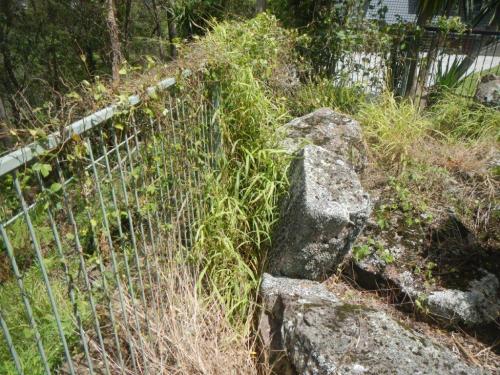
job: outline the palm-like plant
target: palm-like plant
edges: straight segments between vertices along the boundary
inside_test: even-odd
[[[420,0],[418,10],[417,25],[421,27],[427,26],[434,17],[442,15],[449,16],[453,11],[457,11],[464,23],[471,29],[475,27],[482,21],[486,19],[488,27],[494,30],[498,30],[500,18],[500,0],[492,0],[482,1],[479,12],[475,12],[477,0]],[[416,77],[417,58],[414,56],[409,73],[409,83],[407,86],[407,93],[414,95],[418,92],[422,92],[422,87],[417,87],[424,84],[428,68],[433,64],[438,51],[429,51],[428,60],[426,64],[427,68],[421,70],[418,77]],[[453,67],[453,72],[452,76],[458,80],[463,76],[474,62],[483,48],[488,48],[492,42],[496,42],[495,37],[485,43],[478,43],[469,51],[464,59]]]

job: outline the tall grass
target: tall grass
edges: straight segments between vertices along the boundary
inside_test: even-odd
[[[357,116],[363,126],[364,134],[376,158],[389,163],[393,163],[399,166],[406,164],[410,157],[412,151],[418,142],[424,142],[431,124],[429,120],[422,116],[416,107],[410,101],[397,101],[392,93],[386,92],[376,102],[367,102],[362,105]]]
[[[260,270],[270,241],[271,228],[277,217],[278,198],[286,190],[286,173],[287,157],[279,148],[278,127],[286,120],[286,110],[279,96],[270,88],[269,81],[279,64],[284,63],[290,42],[288,33],[279,28],[274,17],[263,14],[256,18],[242,23],[223,23],[216,26],[203,42],[207,51],[209,75],[218,83],[220,99],[218,116],[221,140],[219,158],[219,172],[205,176],[205,194],[208,213],[199,230],[196,256],[204,264],[201,282],[218,295],[233,323],[247,323],[258,282]]]
[[[421,202],[422,207],[426,206],[433,216],[447,215],[447,209],[452,208],[459,219],[487,246],[498,246],[499,241],[493,229],[498,226],[498,217],[495,213],[494,208],[498,199],[498,170],[494,167],[500,132],[500,112],[457,96],[450,92],[443,92],[443,96],[431,107],[425,110],[419,110],[409,101],[395,99],[391,93],[384,93],[377,102],[363,104],[356,116],[361,122],[375,168],[370,168],[370,172],[376,176],[381,174],[405,187],[411,194],[410,201]]]
[[[127,299],[125,303],[130,311],[137,309],[140,316],[148,315],[151,335],[146,337],[143,331],[137,331],[131,313],[128,319],[120,320],[121,330],[132,329],[132,342],[131,349],[140,362],[136,369],[130,364],[129,368],[122,369],[116,361],[112,361],[112,373],[120,374],[124,373],[137,375],[146,373],[159,375],[182,374],[226,375],[239,374],[266,374],[265,370],[258,372],[255,356],[255,345],[247,336],[230,323],[225,307],[215,295],[202,292],[195,286],[200,276],[195,270],[200,268],[192,264],[172,240],[162,238],[163,247],[176,250],[169,253],[165,263],[155,269],[160,273],[151,291],[153,303],[146,305],[133,306],[133,301]]]
[[[0,291],[1,295],[0,304],[4,317],[8,326],[23,368],[30,374],[36,375],[45,373],[44,368],[37,350],[36,340],[30,326],[19,291],[16,280],[12,279],[2,285]],[[33,265],[24,274],[23,280],[27,295],[31,305],[33,313],[45,350],[49,367],[56,368],[63,360],[63,347],[57,329],[55,320],[43,281],[39,265]],[[67,296],[67,288],[63,280],[63,275],[55,272],[51,278],[51,286],[60,314],[63,329],[69,344],[75,344],[78,339],[77,327],[73,315],[73,306]],[[2,342],[0,346],[0,374],[17,374],[7,346]],[[82,320],[88,320],[90,312],[89,307],[82,301],[78,301],[79,309]],[[45,265],[48,270],[56,269],[59,261],[51,257],[45,260]]]
[[[330,79],[313,79],[308,82],[300,86],[294,94],[292,94],[291,101],[289,105],[292,114],[296,116],[301,116],[322,107],[329,107],[335,110],[349,114],[353,114],[357,112],[364,101],[366,97],[361,87],[355,86],[351,87],[335,84]]]
[[[451,92],[445,92],[439,101],[431,107],[430,114],[433,124],[433,129],[451,140],[466,141],[473,141],[486,138],[496,139],[498,141],[500,138],[500,111],[493,108],[486,107],[477,103],[473,103],[467,99],[456,95]]]

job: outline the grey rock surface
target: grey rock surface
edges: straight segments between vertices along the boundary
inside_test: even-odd
[[[261,292],[268,323],[260,327],[262,333],[270,337],[270,358],[274,361],[276,374],[309,374],[313,375],[341,374],[345,375],[364,374],[484,374],[480,369],[468,365],[452,352],[413,330],[401,324],[383,312],[374,310],[358,305],[351,305],[339,302],[336,297],[319,284],[297,280],[277,278],[264,274]],[[269,332],[262,331],[269,328]]]
[[[450,289],[439,289],[435,286],[426,285],[421,279],[415,278],[413,274],[402,266],[398,267],[385,264],[378,254],[375,252],[360,260],[353,259],[353,268],[355,272],[352,276],[358,284],[368,289],[390,288],[402,294],[398,297],[403,301],[419,301],[424,304],[428,313],[445,325],[458,323],[473,326],[488,324],[496,320],[500,315],[500,282],[496,276],[485,271],[483,277],[478,280],[471,280],[466,290]],[[408,254],[403,257],[409,259]]]
[[[364,168],[366,161],[366,148],[363,142],[361,126],[357,121],[343,114],[336,112],[329,108],[321,108],[313,112],[304,116],[295,119],[285,125],[286,137],[284,144],[285,149],[292,153],[298,151],[303,145],[308,143],[320,146],[327,150],[354,167],[357,172]]]
[[[479,102],[485,105],[496,107],[500,107],[500,76],[493,74],[488,74],[483,76],[480,82],[477,87],[475,95],[475,99]]]
[[[479,280],[475,280],[470,283],[469,290],[465,291],[450,289],[432,292],[428,296],[426,303],[430,313],[447,320],[454,322],[459,321],[471,326],[488,323],[493,321],[500,316],[499,280],[492,273],[487,273]]]
[[[289,195],[282,204],[280,220],[273,238],[273,246],[269,255],[269,270],[271,274],[296,278],[315,280],[326,279],[342,260],[363,228],[371,210],[369,195],[363,189],[355,171],[340,158],[323,148],[315,145],[306,145],[298,154],[290,167],[290,186]]]

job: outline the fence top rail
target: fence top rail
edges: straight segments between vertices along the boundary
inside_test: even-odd
[[[101,124],[114,116],[118,109],[123,108],[116,104],[112,104],[65,127],[62,132],[58,131],[50,134],[44,142],[34,142],[11,152],[0,158],[0,177],[9,173],[28,163],[37,157],[45,153],[55,149],[75,135],[80,135]],[[162,91],[174,85],[176,82],[175,78],[168,78],[161,81],[157,84],[146,89],[145,92],[147,96],[151,97],[158,91]],[[141,99],[139,95],[131,95],[128,99],[128,103],[124,106],[128,107],[136,105],[140,103]]]

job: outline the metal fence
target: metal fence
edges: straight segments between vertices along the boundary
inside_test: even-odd
[[[394,41],[389,45],[374,45],[373,41],[358,44],[348,50],[332,55],[325,52],[319,71],[327,72],[337,86],[358,86],[367,93],[376,95],[387,89],[393,90],[396,95],[412,98],[417,103],[425,103],[431,95],[444,88],[450,89],[456,94],[470,99],[474,97],[478,83],[485,74],[500,74],[500,32],[486,31],[475,31],[463,33],[443,32],[436,28],[428,28],[421,34],[409,33],[395,36],[388,32],[387,37]]]
[[[394,89],[400,95],[410,96],[417,102],[427,101],[430,96],[444,88],[450,90],[456,94],[471,99],[475,96],[477,86],[482,76],[491,73],[500,74],[500,32],[476,31],[462,34],[454,33],[445,33],[435,28],[427,28],[421,38],[408,37],[409,45],[411,45],[412,39],[416,41],[414,49],[407,48],[402,54],[400,59],[403,63],[399,72],[395,71],[395,82]]]
[[[149,330],[148,315],[135,308],[140,304],[146,305],[155,303],[151,290],[163,262],[168,262],[168,253],[192,247],[197,223],[204,214],[201,175],[215,168],[216,128],[216,99],[209,88],[201,86],[187,90],[177,87],[174,79],[168,79],[147,90],[145,98],[131,96],[127,102],[105,108],[39,141],[0,158],[0,323],[4,339],[0,344],[0,373],[25,374],[80,373],[83,367],[88,374],[111,374],[110,352],[120,368],[131,368],[147,372],[135,349],[130,348],[133,332]],[[119,321],[133,321],[135,326],[128,329]],[[159,238],[168,238],[167,247]]]

